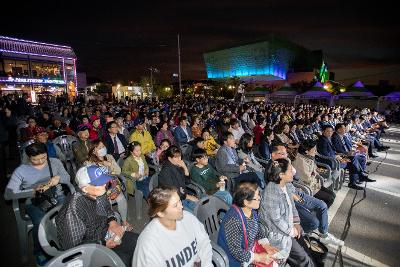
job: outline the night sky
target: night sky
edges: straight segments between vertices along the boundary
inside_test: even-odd
[[[149,74],[148,67],[157,67],[161,72],[155,75],[159,80],[172,81],[172,73],[177,73],[177,33],[181,34],[182,72],[182,79],[204,79],[206,76],[202,53],[224,47],[265,38],[272,33],[302,45],[311,50],[322,49],[329,69],[336,72],[336,79],[347,84],[358,78],[368,83],[376,83],[382,79],[389,80],[393,84],[400,85],[400,31],[398,13],[390,1],[384,0],[368,3],[364,1],[271,1],[263,0],[255,1],[243,0],[185,1],[143,1],[130,5],[109,1],[105,4],[96,3],[87,8],[81,5],[85,2],[55,1],[46,3],[39,1],[31,1],[27,4],[16,3],[6,7],[2,7],[0,29],[0,35],[53,43],[71,45],[78,57],[78,71],[85,71],[88,75],[115,82],[128,82]]]

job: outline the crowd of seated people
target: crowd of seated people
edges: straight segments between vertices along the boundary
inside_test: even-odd
[[[128,266],[157,266],[161,263],[171,265],[191,266],[197,262],[209,266],[211,259],[210,241],[202,226],[192,214],[201,197],[212,195],[222,200],[231,207],[224,216],[217,243],[225,250],[233,266],[250,265],[257,262],[273,265],[287,263],[292,266],[314,266],[313,260],[298,240],[305,234],[314,234],[322,243],[341,246],[345,243],[328,232],[328,209],[335,201],[335,188],[327,182],[339,179],[345,169],[349,176],[349,189],[362,190],[361,183],[375,181],[368,177],[367,165],[375,150],[382,151],[390,149],[379,140],[388,126],[384,117],[375,111],[338,106],[332,107],[301,104],[297,107],[281,104],[251,104],[239,105],[235,102],[187,99],[184,104],[172,101],[116,103],[112,105],[101,103],[84,106],[63,106],[56,110],[48,110],[39,106],[30,117],[21,118],[28,124],[17,133],[21,142],[35,142],[24,150],[22,164],[13,172],[4,197],[10,199],[22,189],[31,190],[36,182],[44,182],[45,156],[55,162],[59,175],[52,183],[57,184],[60,177],[71,181],[78,189],[64,205],[58,218],[58,231],[63,250],[88,242],[100,243],[114,250]],[[128,198],[140,189],[148,204],[151,220],[139,237],[129,234],[132,228],[127,215],[129,202],[120,190],[117,195],[110,191],[117,175],[122,175]],[[67,174],[62,164],[66,158],[60,148],[51,141],[61,135],[73,135],[77,139],[71,145],[78,173]],[[35,240],[35,254],[38,264],[43,264],[46,257]],[[205,193],[196,196],[186,186],[192,182],[201,187]],[[153,173],[157,174],[159,187],[150,192],[149,187]],[[110,207],[115,201],[122,221],[117,223]],[[266,253],[253,253],[251,248],[257,240],[264,248]],[[29,212],[36,228],[43,216]],[[308,195],[295,186],[296,182],[310,188]],[[123,246],[109,239],[110,234],[120,236]],[[241,224],[243,219],[247,227],[247,246]],[[35,181],[26,173],[31,170],[39,173]],[[77,231],[72,225],[79,222],[86,229]],[[100,208],[102,213],[93,218],[93,212]],[[318,163],[329,165],[329,170],[319,167]],[[279,250],[281,258],[273,258]],[[192,257],[185,257],[189,249]]]

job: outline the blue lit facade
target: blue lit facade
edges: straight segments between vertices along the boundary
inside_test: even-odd
[[[204,54],[204,58],[206,67],[207,77],[213,79],[235,77],[245,77],[258,76],[264,80],[285,80],[289,68],[293,59],[294,53],[289,49],[283,46],[276,45],[273,41],[265,41],[257,43],[206,53]]]

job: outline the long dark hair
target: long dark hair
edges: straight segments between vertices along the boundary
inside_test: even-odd
[[[107,159],[106,158],[105,155],[102,160],[96,155],[95,150],[99,145],[99,144],[103,142],[99,139],[97,139],[92,142],[93,146],[91,148],[88,152],[88,155],[87,160],[93,163],[97,164],[103,160]]]
[[[251,149],[253,148],[249,148],[248,145],[253,138],[253,136],[249,133],[244,133],[241,137],[239,143],[239,147],[243,152],[247,154],[247,153],[251,152]]]

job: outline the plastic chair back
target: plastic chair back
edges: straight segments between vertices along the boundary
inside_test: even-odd
[[[72,176],[71,177],[75,176],[76,172],[77,172],[77,168],[76,164],[74,160],[74,156],[72,148],[73,143],[77,141],[77,138],[73,136],[69,135],[62,135],[60,136],[59,136],[53,140],[54,145],[57,145],[61,150],[65,156],[66,158],[64,164],[68,173]]]
[[[184,144],[180,146],[180,147],[182,154],[182,159],[189,160],[190,160],[191,149],[191,145],[187,144]]]
[[[21,213],[21,206],[20,199],[13,199],[12,202],[13,209],[16,220],[18,235],[19,245],[21,260],[22,263],[26,263],[28,260],[28,255],[29,233],[33,228],[33,224],[29,216],[27,215],[23,215],[23,213]],[[26,202],[27,198],[26,199],[25,197],[24,202]]]
[[[73,143],[78,141],[76,137],[69,135],[61,135],[53,140],[53,143],[59,147],[66,157],[66,161],[75,159],[74,158],[73,150],[72,149],[72,145]]]
[[[118,166],[121,168],[123,167],[124,161],[123,157],[120,157],[117,161]]]
[[[228,257],[223,249],[214,242],[212,240],[211,242],[213,253],[212,258],[212,262],[215,267],[229,267],[229,261]]]
[[[60,250],[61,247],[58,240],[57,235],[57,230],[56,226],[55,219],[62,206],[60,205],[47,212],[41,221],[39,227],[38,236],[39,242],[42,248],[48,255],[53,256],[57,256],[64,252]]]
[[[225,202],[218,198],[213,196],[207,196],[199,200],[197,203],[193,213],[199,220],[201,222],[204,224],[206,232],[207,232],[211,240],[211,241],[217,242],[218,232],[220,227],[221,219],[221,213],[228,211],[229,207]]]
[[[155,188],[158,186],[158,174],[160,173],[156,172],[151,178],[149,184],[149,192],[150,192]]]
[[[108,248],[104,246],[96,244],[84,244],[68,250],[63,252],[62,254],[53,259],[44,266],[49,267],[68,267],[75,266],[90,267],[97,266],[120,267],[124,267],[126,266],[115,252]]]

